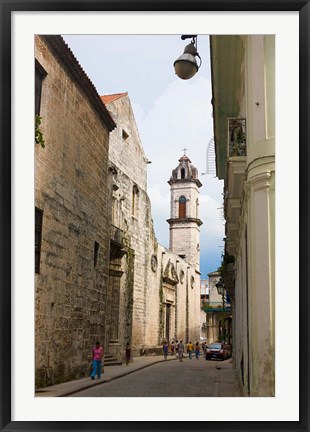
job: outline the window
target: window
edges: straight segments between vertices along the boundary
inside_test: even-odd
[[[122,138],[125,140],[127,140],[129,136],[129,135],[123,128],[122,131]]]
[[[181,179],[185,179],[185,169],[183,168],[181,168]]]
[[[138,206],[139,194],[139,190],[137,186],[135,184],[132,189],[132,216],[136,218],[138,217]]]
[[[40,115],[41,100],[42,90],[42,84],[43,80],[47,74],[46,72],[37,60],[35,62],[35,113],[36,115]]]
[[[185,196],[180,196],[179,201],[179,218],[186,218],[186,200]]]
[[[37,208],[35,208],[35,273],[40,273],[40,261],[41,251],[42,231],[43,211]]]
[[[99,243],[96,241],[95,240],[94,247],[94,267],[96,267],[98,259],[99,251]]]

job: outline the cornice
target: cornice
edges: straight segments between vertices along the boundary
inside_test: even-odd
[[[192,222],[198,225],[199,226],[201,226],[203,223],[200,219],[196,218],[172,218],[167,220],[167,221],[170,225],[179,224],[183,224],[192,223]]]

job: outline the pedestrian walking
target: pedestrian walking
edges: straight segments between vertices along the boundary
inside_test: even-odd
[[[182,340],[183,339],[181,339],[178,345],[178,353],[179,361],[183,362],[184,344],[183,346]]]
[[[175,349],[176,354],[176,358],[178,358],[178,354],[179,344],[178,340],[176,340]]]
[[[206,342],[203,342],[201,346],[202,346],[203,353],[205,354],[205,352]]]
[[[167,359],[168,353],[168,344],[165,340],[164,342],[163,347],[163,354],[165,359]]]
[[[196,359],[199,359],[200,352],[200,348],[198,340],[195,345],[195,351]]]
[[[175,344],[173,340],[171,343],[170,350],[171,348],[171,355],[173,356],[175,353]]]
[[[192,355],[193,349],[194,348],[192,343],[190,340],[189,343],[187,345],[187,351],[189,355],[189,359],[192,359]]]
[[[104,352],[104,350],[99,341],[98,340],[92,350],[92,364],[91,379],[94,380],[97,373],[98,379],[102,378],[101,377],[102,372],[102,359]]]
[[[128,367],[131,360],[131,348],[129,342],[126,343],[125,358],[126,360],[126,364]]]

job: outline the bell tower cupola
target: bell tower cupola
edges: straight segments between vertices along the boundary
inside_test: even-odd
[[[170,219],[167,220],[170,226],[170,240],[169,247],[172,252],[184,259],[188,262],[196,266],[196,268],[199,272],[200,258],[200,226],[202,222],[199,218],[199,189],[202,185],[198,177],[198,171],[189,158],[185,153],[185,148],[184,154],[179,160],[179,164],[172,172],[171,179],[167,182],[170,186],[171,196]]]

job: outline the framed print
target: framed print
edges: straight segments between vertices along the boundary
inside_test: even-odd
[[[174,429],[243,430],[309,430],[308,273],[309,11],[309,1],[207,1],[197,2],[39,1],[35,2],[0,0],[1,26],[1,350],[1,431]],[[99,339],[109,355],[130,369],[133,356],[162,355],[163,346],[171,350],[170,340],[182,337],[184,343],[195,339],[212,356],[208,343],[217,342],[235,369],[243,398],[210,392],[206,398],[188,393],[187,381],[175,370],[174,382],[179,380],[180,394],[123,397],[118,393],[105,397],[73,390],[54,397],[46,389],[79,379],[86,379],[85,390],[102,374]],[[223,247],[220,266],[213,263],[209,249],[204,256],[204,237],[197,236],[206,217],[198,206],[212,200],[204,189],[211,189],[211,176],[206,186],[198,179],[210,169],[222,181]],[[169,182],[171,202],[165,224],[169,224],[171,250],[155,238],[147,190],[146,171],[150,179],[163,176],[165,188]],[[149,96],[146,109],[131,97],[131,89],[113,86],[119,74],[132,75]],[[155,74],[167,75],[167,61],[182,80],[188,80],[188,87],[172,82],[167,99],[159,98]],[[202,94],[191,79],[197,71],[203,81],[207,66],[213,93]],[[95,68],[109,69],[112,85],[101,90],[93,75]],[[218,296],[215,340],[207,340],[215,307],[210,299],[211,283]],[[191,39],[182,54],[162,50],[169,41]],[[154,214],[166,205],[155,181],[151,196]],[[191,56],[190,78],[179,75],[178,69],[185,56]],[[204,122],[203,100],[207,100],[210,128],[196,133],[200,121]],[[201,299],[201,282],[206,272],[209,278],[208,303]],[[207,369],[199,369],[202,383],[209,371],[222,372],[213,358]],[[135,167],[126,171],[116,152],[120,148]],[[116,66],[100,43],[116,51],[120,61]],[[137,145],[141,123],[140,136],[150,143],[146,153]],[[83,58],[78,49],[77,34],[86,40]],[[217,157],[209,167],[207,143]],[[197,321],[202,309],[207,315],[205,327]],[[264,154],[267,138],[273,141],[273,151]],[[130,112],[131,123],[120,120],[123,112]],[[153,76],[146,73],[143,62],[151,64]],[[199,151],[192,163],[189,157],[194,153],[195,141]],[[214,219],[204,225],[216,232]],[[44,152],[50,170],[47,174],[45,161],[38,152]],[[143,279],[141,294],[133,288]],[[135,50],[129,52],[129,39],[134,40]],[[268,167],[262,172],[263,159],[268,157]],[[192,105],[186,98],[186,91],[193,94]],[[131,372],[130,377],[139,381],[139,372]],[[169,136],[173,123],[181,125]],[[220,279],[212,279],[217,266]],[[236,301],[235,284],[241,286]],[[139,45],[144,57],[136,56]],[[139,220],[148,221],[142,230]],[[135,337],[144,343],[135,345]]]

